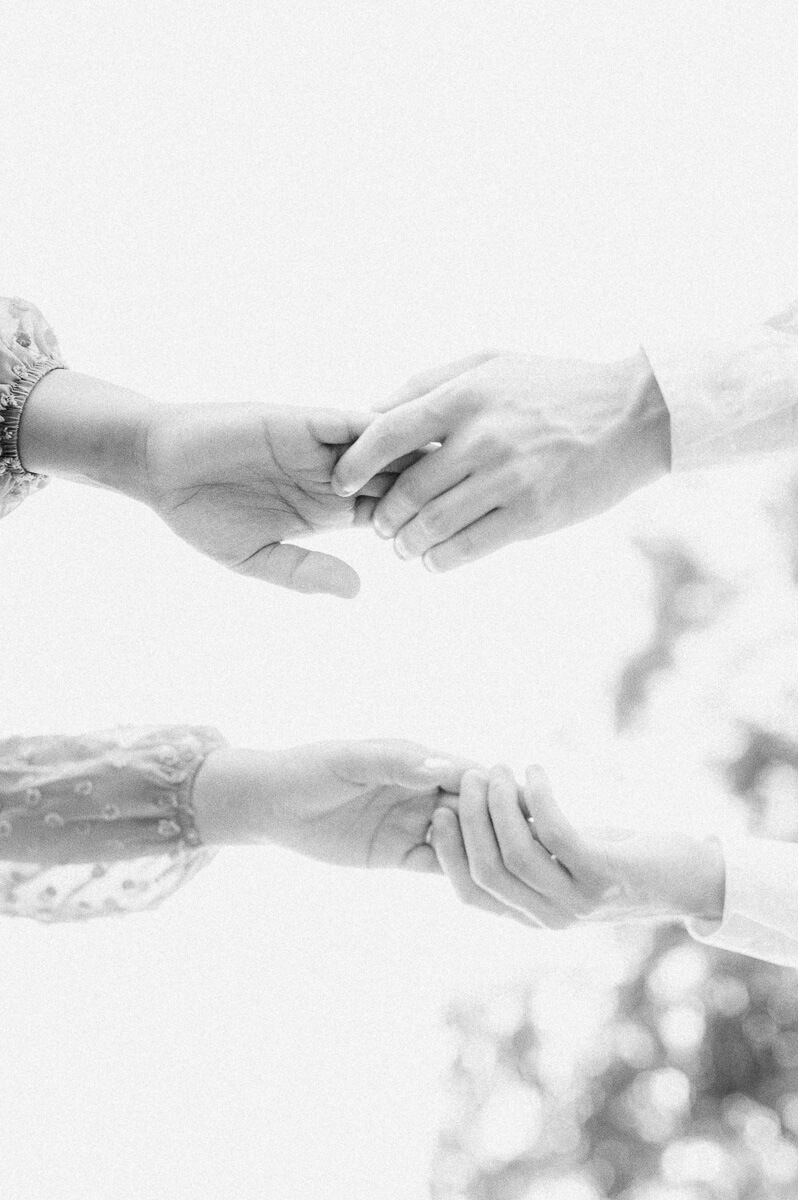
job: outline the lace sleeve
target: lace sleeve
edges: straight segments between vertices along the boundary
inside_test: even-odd
[[[216,730],[204,727],[173,726],[156,728],[121,728],[74,737],[46,736],[0,740],[0,912],[50,923],[153,908],[212,859],[217,851],[201,845],[194,821],[192,794],[194,777],[208,753],[227,744]]]
[[[17,429],[23,405],[34,385],[51,370],[65,367],[55,335],[39,310],[34,306],[19,298],[0,298],[0,519],[12,510],[27,496],[47,484],[47,477],[29,472],[22,467],[16,452]]]

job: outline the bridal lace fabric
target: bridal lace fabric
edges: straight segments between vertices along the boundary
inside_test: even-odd
[[[208,753],[227,744],[216,729],[181,725],[146,728],[123,727],[76,736],[0,737],[0,912],[48,923],[139,911],[156,907],[214,857],[217,850],[200,845],[191,798],[194,777]],[[0,421],[47,371],[64,366],[56,338],[38,309],[21,299],[0,299]],[[9,513],[26,497],[46,484],[47,478],[5,465],[0,474],[0,518]]]

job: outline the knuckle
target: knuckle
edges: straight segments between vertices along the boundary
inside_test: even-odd
[[[481,410],[484,403],[480,389],[471,384],[461,382],[454,385],[446,398],[447,406],[459,416],[470,416]]]
[[[371,427],[370,434],[370,448],[372,453],[382,457],[389,449],[391,442],[391,431],[389,426],[383,422],[378,422]]]
[[[397,493],[398,501],[407,509],[418,510],[424,502],[425,494],[420,482],[410,474],[407,478],[401,478],[392,490]]]
[[[497,421],[483,422],[475,438],[477,450],[483,458],[494,460],[503,460],[511,449],[505,431]]]
[[[528,487],[529,481],[527,472],[522,463],[517,458],[513,458],[507,466],[504,475],[506,489],[515,495]]]
[[[545,844],[550,854],[559,855],[565,848],[567,839],[564,832],[561,827],[553,825],[545,830],[544,838]]]
[[[475,883],[487,891],[492,891],[496,889],[499,880],[500,872],[497,864],[491,861],[486,861],[475,864],[472,874]]]
[[[460,562],[465,562],[476,555],[476,546],[474,537],[470,530],[466,529],[458,533],[457,542],[456,554],[453,561]]]
[[[503,853],[503,858],[506,869],[512,874],[518,877],[522,877],[525,873],[527,869],[526,857],[518,848],[514,847]]]
[[[428,507],[418,514],[417,521],[420,532],[433,537],[445,533],[445,521],[444,516],[439,509]]]

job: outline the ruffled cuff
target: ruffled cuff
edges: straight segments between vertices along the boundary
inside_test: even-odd
[[[173,726],[148,729],[122,728],[75,737],[14,738],[0,743],[0,861],[0,911],[47,921],[68,920],[153,907],[213,857],[216,852],[201,845],[195,822],[192,795],[194,779],[208,753],[227,744],[215,728]]]
[[[724,907],[721,922],[692,919],[685,923],[691,936],[699,942],[785,966],[798,967],[798,844],[748,837],[718,839],[723,849],[726,873]]]
[[[19,459],[17,447],[18,428],[24,404],[36,383],[52,370],[65,368],[56,337],[39,310],[22,299],[0,298],[0,519],[11,511],[29,495],[46,485],[48,478],[25,470]]]

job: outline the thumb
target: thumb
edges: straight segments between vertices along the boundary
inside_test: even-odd
[[[491,349],[474,354],[435,368],[419,372],[410,378],[405,384],[390,395],[387,400],[376,406],[377,411],[384,412],[422,396],[468,371],[498,356],[500,351]]]
[[[255,578],[302,593],[326,593],[345,598],[353,598],[360,590],[360,580],[355,571],[343,561],[331,555],[305,549],[291,544],[275,542],[263,547],[233,569],[238,573]]]
[[[358,775],[366,776],[369,783],[392,784],[423,792],[439,789],[445,792],[458,793],[463,772],[478,765],[463,756],[434,751],[417,743],[395,739],[360,744],[357,748],[358,763],[352,765]]]
[[[412,848],[407,855],[403,863],[403,868],[419,872],[443,874],[443,870],[439,863],[435,852],[431,845],[424,844]]]

